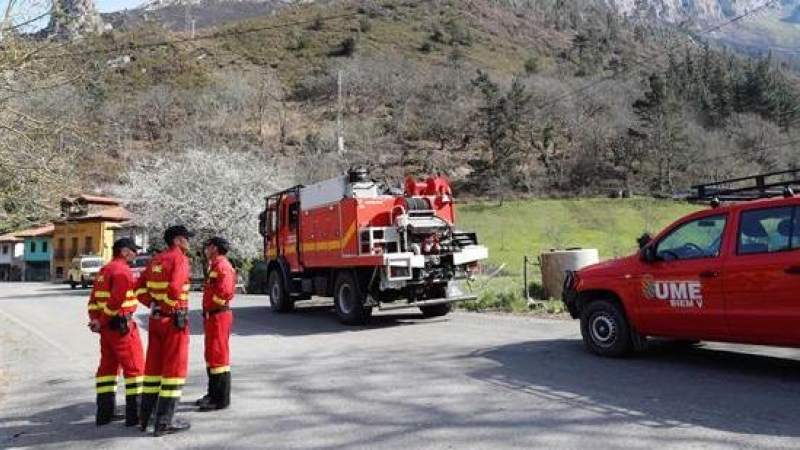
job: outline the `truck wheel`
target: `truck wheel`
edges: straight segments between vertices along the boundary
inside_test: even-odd
[[[445,316],[452,311],[452,304],[442,304],[438,305],[425,306],[419,307],[423,315],[428,318],[435,317]]]
[[[77,286],[77,284],[70,276],[69,282],[70,288],[74,290]]]
[[[334,303],[337,315],[342,323],[348,325],[363,325],[368,321],[372,313],[372,308],[365,306],[365,295],[361,290],[354,275],[351,271],[342,271],[337,274],[334,286]]]
[[[88,281],[82,277],[81,278],[81,286],[84,290],[85,289],[88,287]]]
[[[590,303],[585,307],[581,315],[581,332],[585,347],[591,352],[599,356],[617,357],[625,355],[632,350],[632,343],[629,323],[623,310],[617,303],[605,299],[601,299]]]
[[[286,288],[284,280],[279,270],[274,270],[270,272],[267,283],[268,289],[268,294],[270,298],[271,309],[275,313],[284,313],[291,312],[294,308],[294,303],[290,298],[289,294]]]

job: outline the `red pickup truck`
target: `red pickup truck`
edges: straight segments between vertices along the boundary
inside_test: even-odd
[[[580,318],[583,341],[589,351],[602,356],[621,356],[633,350],[646,348],[647,336],[665,337],[688,341],[721,341],[793,347],[800,347],[800,195],[796,196],[791,188],[800,186],[800,169],[693,186],[693,200],[708,201],[712,207],[679,219],[643,246],[639,254],[590,266],[576,272],[567,272],[563,300],[573,318]]]

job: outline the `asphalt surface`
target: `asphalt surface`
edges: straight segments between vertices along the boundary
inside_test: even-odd
[[[415,311],[378,315],[369,327],[353,328],[340,325],[327,307],[310,307],[285,317],[271,314],[266,296],[239,296],[235,303],[235,333],[232,338],[233,408],[213,413],[196,413],[191,403],[206,391],[200,315],[193,310],[190,371],[179,414],[193,422],[192,431],[157,439],[116,423],[99,428],[94,425],[94,372],[97,363],[98,339],[86,329],[85,304],[88,291],[46,284],[0,284],[0,448],[92,449],[97,448],[236,448],[315,449],[364,448],[396,449],[599,448],[628,449],[800,448],[800,350],[710,344],[688,349],[663,342],[644,355],[622,360],[595,358],[582,349],[576,322],[463,313],[426,321]],[[137,322],[146,324],[145,311],[140,307]],[[199,305],[198,294],[193,294],[193,305]]]

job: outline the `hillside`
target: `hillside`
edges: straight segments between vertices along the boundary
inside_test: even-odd
[[[351,164],[368,164],[376,177],[398,181],[406,173],[442,172],[454,179],[459,195],[497,200],[525,196],[602,195],[625,188],[643,194],[670,195],[696,181],[782,167],[795,162],[792,144],[800,132],[797,80],[771,60],[749,60],[696,45],[694,39],[671,28],[623,20],[615,12],[593,2],[529,1],[512,8],[505,2],[484,0],[392,1],[374,2],[349,0],[281,7],[273,14],[199,30],[195,39],[152,22],[69,44],[22,40],[4,48],[3,64],[16,64],[13,55],[36,55],[21,62],[26,70],[9,70],[9,92],[25,92],[3,99],[0,120],[16,132],[2,135],[3,215],[6,225],[47,217],[42,205],[52,205],[66,190],[93,189],[109,192],[126,182],[129,168],[158,155],[182,154],[188,149],[200,149],[220,154],[255,153],[292,169],[291,177],[306,183],[339,173]],[[337,111],[341,111],[345,153],[336,153]],[[46,169],[34,174],[13,169],[28,166],[30,160],[41,161]],[[337,98],[339,73],[342,80],[341,108]]]

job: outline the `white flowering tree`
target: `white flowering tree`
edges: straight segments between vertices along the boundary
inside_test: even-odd
[[[117,188],[115,193],[136,215],[135,223],[151,232],[157,238],[168,225],[181,224],[196,232],[198,241],[217,234],[226,237],[232,244],[231,254],[235,257],[248,258],[259,256],[262,240],[258,232],[258,215],[265,205],[265,197],[275,191],[292,185],[292,169],[280,168],[275,160],[257,155],[226,150],[214,151],[193,149],[179,155],[163,156],[140,163],[128,172],[129,183]]]

